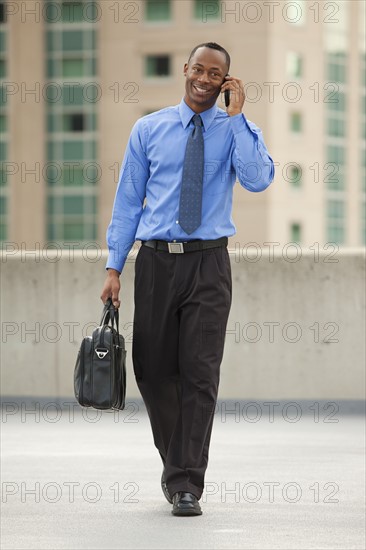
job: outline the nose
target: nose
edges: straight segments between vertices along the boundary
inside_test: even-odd
[[[200,82],[205,83],[209,83],[210,81],[208,77],[208,74],[204,72],[202,72],[200,76],[199,76],[197,80]]]

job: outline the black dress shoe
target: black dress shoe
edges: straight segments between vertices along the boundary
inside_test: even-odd
[[[161,485],[163,493],[167,501],[171,504],[173,503],[173,501],[169,493],[165,480],[164,471],[163,471],[161,479]]]
[[[176,516],[189,516],[202,515],[202,511],[200,505],[196,496],[191,493],[187,492],[178,492],[173,495],[173,505],[172,514]]]

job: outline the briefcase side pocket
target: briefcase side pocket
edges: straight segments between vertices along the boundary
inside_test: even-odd
[[[126,383],[126,358],[127,352],[124,347],[124,342],[123,337],[119,334],[120,345],[116,347],[115,356],[116,362],[114,370],[116,380],[115,387],[115,408],[121,410],[125,409]],[[122,343],[121,338],[123,341]]]
[[[81,404],[80,401],[80,392],[82,383],[81,382],[81,355],[84,342],[83,341],[79,349],[76,361],[74,372],[74,394],[77,401]]]
[[[81,406],[90,406],[90,399],[88,399],[90,392],[90,375],[88,365],[90,363],[91,343],[91,337],[85,337],[82,341],[77,357],[74,372],[74,393],[77,400]]]

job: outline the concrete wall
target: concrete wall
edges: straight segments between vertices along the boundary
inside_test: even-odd
[[[296,250],[293,245],[283,249],[278,246],[272,256],[267,247],[256,260],[257,251],[231,250],[233,286],[233,302],[227,329],[225,353],[221,371],[220,398],[288,399],[362,399],[365,383],[365,250],[333,251],[333,246],[317,254],[316,250]],[[82,251],[29,251],[4,253],[1,264],[1,378],[3,395],[58,398],[73,397],[73,373],[76,356],[83,335],[92,331],[92,325],[99,322],[102,306],[99,298],[105,275],[104,269],[106,253],[90,248]],[[139,397],[133,374],[131,357],[132,339],[134,258],[136,251],[130,255],[122,276],[121,332],[126,338],[128,377],[127,398]]]

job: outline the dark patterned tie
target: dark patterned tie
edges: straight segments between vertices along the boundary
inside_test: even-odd
[[[203,172],[204,158],[204,145],[202,127],[202,118],[197,114],[192,117],[194,128],[188,138],[183,167],[183,172],[180,197],[179,216],[179,223],[182,228],[187,234],[191,234],[201,223],[202,195]]]

